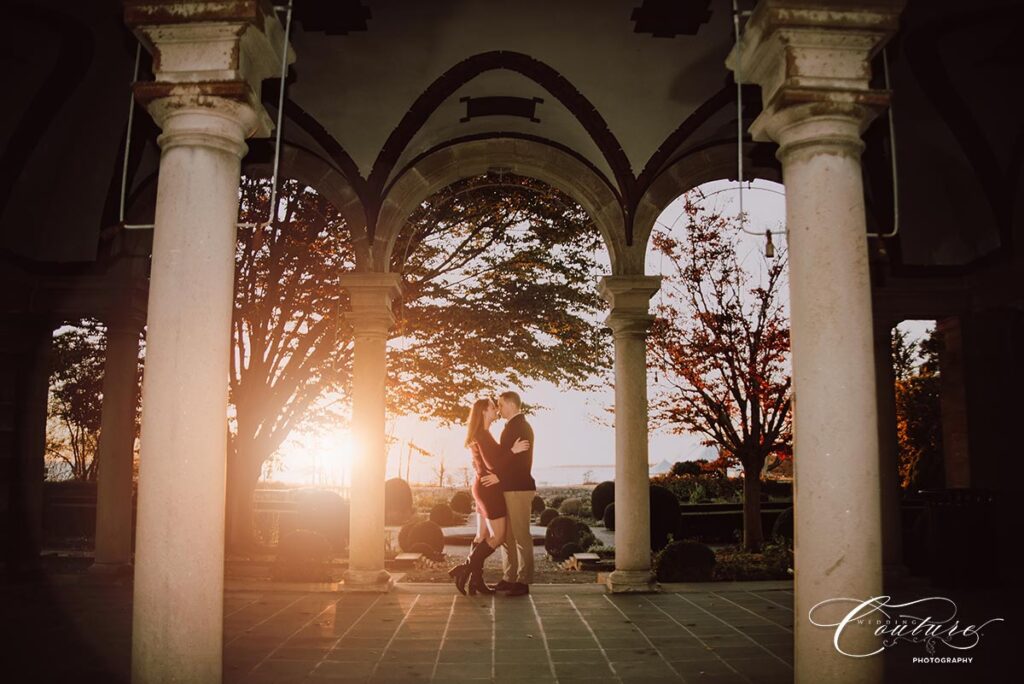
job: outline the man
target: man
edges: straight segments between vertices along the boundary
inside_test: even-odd
[[[532,502],[536,494],[536,485],[531,473],[533,460],[534,440],[533,430],[522,413],[522,400],[517,392],[507,391],[499,395],[498,404],[499,413],[506,423],[500,437],[501,446],[509,450],[518,439],[526,439],[530,448],[514,456],[505,472],[499,473],[506,503],[508,520],[506,536],[503,546],[503,577],[494,589],[506,591],[507,596],[528,595],[534,572],[534,548],[530,527]]]

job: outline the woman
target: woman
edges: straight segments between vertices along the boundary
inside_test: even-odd
[[[474,469],[477,474],[472,487],[478,515],[478,528],[467,560],[449,571],[460,593],[466,594],[467,579],[469,593],[494,594],[493,590],[484,583],[482,574],[484,561],[505,540],[507,511],[499,477],[494,472],[503,468],[509,459],[529,448],[529,441],[522,439],[517,440],[510,449],[503,448],[489,432],[489,427],[498,415],[497,406],[493,399],[488,398],[478,400],[473,404],[468,421],[465,445],[471,450]]]

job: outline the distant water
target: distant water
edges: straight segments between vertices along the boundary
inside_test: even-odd
[[[561,466],[533,467],[533,476],[538,486],[565,485],[576,485],[584,483],[588,479],[593,482],[600,482],[614,479],[615,470],[614,466],[583,466]]]

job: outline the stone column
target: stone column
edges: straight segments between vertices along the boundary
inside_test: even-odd
[[[760,84],[764,110],[750,127],[754,141],[777,141],[786,190],[790,277],[795,489],[795,682],[879,682],[884,674],[882,656],[854,658],[839,652],[833,643],[835,628],[812,624],[837,623],[856,605],[849,603],[818,604],[841,597],[863,600],[882,595],[882,536],[878,430],[872,309],[861,164],[862,131],[888,103],[888,93],[870,89],[870,59],[897,28],[901,2],[829,2],[828,11],[799,2],[760,2],[745,27],[743,39],[726,61],[742,82]],[[852,625],[843,630],[841,645],[846,653],[867,654],[882,646],[871,625]]]
[[[354,342],[352,415],[353,457],[350,502],[350,534],[349,567],[344,576],[344,589],[358,591],[388,591],[394,582],[384,567],[385,550],[384,484],[386,476],[385,409],[386,349],[388,332],[394,321],[391,304],[402,292],[401,275],[393,273],[359,272],[341,276],[341,286],[350,294],[351,310],[344,315],[354,328]]]
[[[875,359],[879,444],[879,476],[881,489],[882,541],[882,557],[883,575],[885,579],[897,579],[904,576],[907,571],[903,563],[902,523],[900,498],[897,423],[895,392],[895,376],[892,354],[892,321],[875,321]]]
[[[52,348],[54,324],[46,318],[31,314],[4,315],[0,321],[0,539],[3,545],[0,558],[6,571],[11,574],[33,574],[39,570],[39,554],[42,542],[43,483],[45,476],[45,445],[48,399],[50,355]]]
[[[270,133],[270,121],[260,102],[260,81],[278,73],[283,45],[281,28],[268,5],[255,1],[174,3],[155,1],[125,3],[126,22],[154,54],[155,82],[136,84],[136,95],[162,129],[148,313],[147,354],[144,377],[134,585],[132,681],[149,684],[169,681],[220,682],[222,674],[222,640],[227,400],[240,161],[247,149],[245,138]]]
[[[656,585],[651,570],[648,446],[648,412],[646,346],[646,335],[654,316],[649,314],[649,300],[660,288],[661,276],[607,276],[600,279],[599,290],[612,309],[605,323],[612,329],[614,341],[615,423],[616,468],[615,485],[615,569],[607,578],[608,591],[619,593],[654,591]]]
[[[107,320],[107,338],[103,385],[103,397],[100,440],[98,446],[97,496],[95,556],[91,571],[106,574],[119,574],[130,569],[132,560],[132,523],[133,465],[139,343],[143,322],[122,316],[117,316]]]

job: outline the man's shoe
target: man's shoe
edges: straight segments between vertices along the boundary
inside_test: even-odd
[[[497,591],[507,591],[513,588],[516,583],[506,581],[502,578],[493,588]]]
[[[507,591],[506,596],[518,596],[525,595],[529,594],[529,589],[528,584],[522,583],[515,583],[512,588]]]

